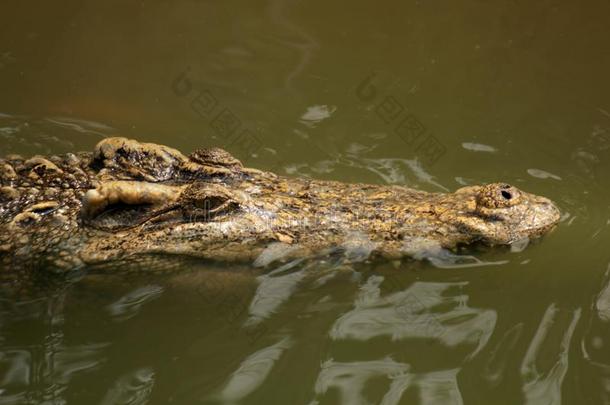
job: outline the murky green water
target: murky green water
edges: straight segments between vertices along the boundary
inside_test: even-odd
[[[502,180],[555,200],[564,212],[564,220],[552,235],[520,252],[501,249],[475,254],[484,266],[440,269],[429,263],[344,263],[340,259],[314,260],[261,270],[192,263],[170,277],[90,277],[28,303],[2,299],[0,319],[0,404],[239,404],[610,404],[610,190],[610,51],[607,3],[527,2],[394,2],[389,4],[276,1],[83,2],[5,4],[0,32],[0,152],[29,155],[91,149],[102,136],[118,133],[138,139],[165,143],[187,152],[197,147],[222,145],[249,165],[286,174],[347,181],[402,184],[431,191],[454,190],[462,185]]]

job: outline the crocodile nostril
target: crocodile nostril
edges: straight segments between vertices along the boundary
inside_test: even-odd
[[[512,198],[512,194],[509,191],[503,190],[502,189],[501,194],[506,200],[510,200]]]

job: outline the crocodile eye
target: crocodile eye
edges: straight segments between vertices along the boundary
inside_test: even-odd
[[[520,194],[519,190],[514,187],[507,184],[496,184],[489,184],[481,187],[476,197],[477,207],[492,209],[509,207],[518,204]]]
[[[181,197],[181,204],[184,217],[192,222],[199,221],[209,221],[220,215],[231,213],[239,209],[239,204],[234,195],[228,190],[222,186],[200,183],[195,183],[187,189]]]
[[[202,199],[196,199],[193,203],[194,207],[208,211],[217,209],[223,205],[228,199],[217,196],[210,196]]]

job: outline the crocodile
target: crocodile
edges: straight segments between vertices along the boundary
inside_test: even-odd
[[[0,281],[11,284],[43,269],[50,274],[60,274],[88,266],[129,261],[151,261],[158,257],[207,259],[216,261],[268,263],[260,257],[299,258],[327,253],[355,242],[365,244],[371,256],[397,258],[416,255],[413,247],[423,241],[449,250],[476,243],[488,245],[509,245],[521,240],[540,237],[554,227],[560,219],[560,210],[549,199],[522,191],[504,182],[462,187],[451,193],[434,193],[393,185],[356,184],[283,176],[247,167],[225,150],[217,148],[199,149],[188,155],[170,147],[112,136],[100,141],[92,151],[26,158],[11,154],[0,161]]]

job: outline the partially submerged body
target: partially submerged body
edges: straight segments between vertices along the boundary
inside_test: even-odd
[[[327,251],[343,245],[356,235],[370,246],[371,254],[394,258],[412,254],[413,240],[432,242],[446,249],[477,242],[493,245],[505,245],[543,235],[559,221],[559,211],[551,201],[500,183],[462,188],[453,193],[429,193],[398,186],[367,185],[284,177],[246,167],[222,149],[198,150],[187,157],[176,150],[164,146],[141,143],[123,138],[107,138],[100,142],[93,152],[24,159],[16,155],[0,160],[0,261],[4,273],[23,274],[36,267],[62,272],[90,265],[154,259],[156,255],[175,255],[224,261],[254,261],[270,246],[284,246],[285,257],[300,257]]]

